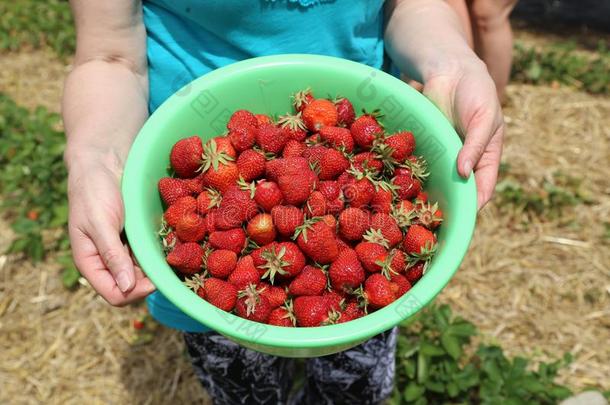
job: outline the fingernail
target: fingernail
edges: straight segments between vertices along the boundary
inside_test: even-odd
[[[467,178],[471,173],[472,169],[473,166],[471,161],[470,160],[466,160],[464,163],[463,168],[464,173]]]
[[[119,288],[122,292],[126,292],[131,286],[131,281],[129,275],[127,271],[121,271],[117,276],[116,281]]]

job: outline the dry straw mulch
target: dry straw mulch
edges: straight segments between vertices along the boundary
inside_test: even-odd
[[[524,214],[490,204],[480,215],[477,230],[469,253],[459,272],[438,299],[453,306],[456,312],[473,321],[482,330],[482,340],[499,342],[511,354],[530,354],[540,359],[553,359],[570,350],[575,356],[574,364],[562,374],[562,380],[576,390],[591,384],[609,390],[610,357],[610,244],[604,237],[603,220],[610,218],[610,100],[568,90],[514,85],[508,89],[512,104],[505,110],[509,123],[504,160],[511,163],[510,171],[525,183],[536,181],[560,169],[584,180],[584,187],[593,198],[593,203],[565,209],[561,218],[550,220],[535,216],[527,219]],[[60,404],[83,403],[169,403],[206,402],[206,397],[190,368],[179,333],[159,327],[153,340],[149,345],[133,346],[131,320],[143,314],[143,306],[119,309],[111,308],[85,285],[74,292],[65,291],[59,282],[59,270],[51,258],[37,267],[13,257],[0,256],[0,402]],[[44,52],[24,55],[1,56],[0,63],[0,89],[28,106],[46,104],[56,111],[63,67],[49,60]],[[0,225],[0,251],[4,251],[12,236],[3,221]],[[45,65],[51,67],[49,72],[39,71]]]

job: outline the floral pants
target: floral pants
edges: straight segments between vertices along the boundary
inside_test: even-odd
[[[306,363],[306,379],[302,388],[289,398],[292,386],[295,366],[293,359],[278,357],[261,353],[245,348],[217,333],[185,333],[184,338],[196,374],[216,405],[235,404],[271,404],[276,405],[291,404],[351,404],[378,404],[390,396],[393,387],[397,330],[395,328],[378,335],[351,349],[332,355],[308,359]]]

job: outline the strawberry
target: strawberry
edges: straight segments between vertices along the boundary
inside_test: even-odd
[[[371,200],[375,192],[375,187],[367,177],[364,177],[358,180],[357,180],[351,184],[349,184],[343,188],[343,193],[345,201],[352,207],[359,208],[366,206]]]
[[[354,108],[351,102],[347,98],[341,97],[337,97],[334,101],[334,103],[338,113],[338,124],[345,127],[350,127],[355,119],[355,113]]]
[[[376,309],[384,307],[395,301],[398,297],[398,292],[399,286],[390,282],[383,274],[375,273],[368,277],[364,284],[364,293],[365,303]]]
[[[395,219],[391,215],[383,213],[375,213],[371,218],[371,224],[370,228],[374,230],[379,230],[383,236],[383,238],[387,240],[389,247],[392,247],[398,244],[402,241],[403,237],[402,233]]]
[[[240,228],[233,229],[224,231],[218,231],[212,232],[209,236],[209,243],[212,248],[217,249],[225,249],[233,251],[238,254],[245,248],[246,244],[246,236],[244,230]]]
[[[292,157],[288,158],[283,158],[266,161],[266,176],[268,180],[277,181],[280,175],[286,174],[289,175],[297,175],[302,172],[310,169],[307,159],[300,157]]]
[[[239,174],[244,181],[249,182],[264,176],[266,165],[266,160],[264,155],[257,151],[251,149],[247,149],[240,154],[236,162]]]
[[[405,236],[403,243],[403,247],[406,252],[412,255],[425,257],[429,257],[435,250],[436,246],[436,238],[432,232],[423,226],[415,224],[410,227],[409,228]]]
[[[282,157],[286,158],[293,157],[300,157],[305,150],[308,149],[306,145],[293,139],[287,141],[282,153]]]
[[[319,130],[320,138],[332,147],[338,149],[343,149],[347,153],[352,153],[354,146],[354,141],[352,137],[351,133],[348,129],[340,127],[326,126]]]
[[[170,154],[170,163],[176,174],[182,178],[191,178],[196,176],[201,163],[203,151],[203,147],[201,139],[197,136],[194,136],[181,140],[175,143],[172,148]]]
[[[323,126],[336,126],[338,119],[338,113],[334,104],[330,101],[326,99],[314,99],[302,110],[302,117],[307,129],[313,132],[318,132]]]
[[[392,149],[391,157],[397,161],[400,162],[404,161],[408,156],[412,154],[415,148],[415,139],[412,133],[408,131],[402,131],[397,133],[386,138],[384,141],[385,144]]]
[[[258,127],[258,119],[254,114],[249,111],[245,110],[236,110],[231,116],[227,124],[227,128],[229,131],[234,130],[241,128],[248,127]]]
[[[237,156],[237,153],[231,142],[229,138],[225,136],[217,136],[208,141],[204,147],[204,157],[211,155],[211,157],[223,155],[229,158],[229,160],[234,161]]]
[[[261,294],[261,292],[255,284],[251,284],[238,292],[238,298],[235,307],[237,315],[243,318],[258,322],[265,323],[269,317],[273,308],[271,306],[267,298]]]
[[[332,214],[328,214],[323,216],[322,216],[321,220],[327,224],[331,229],[336,230],[337,224],[337,220]]]
[[[320,326],[331,323],[335,323],[338,319],[339,315],[329,307],[328,300],[321,296],[300,296],[295,298],[293,303],[294,309],[294,314],[298,326],[305,327],[313,327]]]
[[[237,261],[237,256],[235,252],[228,250],[214,250],[207,256],[206,267],[209,273],[214,277],[222,279],[226,279],[233,271],[235,269]]]
[[[337,181],[322,181],[318,183],[317,190],[322,193],[326,200],[326,212],[336,215],[340,213],[344,209],[344,204],[343,197],[341,192],[341,188]]]
[[[318,166],[322,156],[330,149],[322,145],[309,146],[302,154],[302,157],[305,158],[309,165],[313,167]]]
[[[397,194],[400,199],[405,200],[410,200],[417,196],[417,195],[421,190],[421,185],[420,181],[409,175],[398,175],[393,178],[392,182],[397,188]]]
[[[416,210],[414,204],[407,200],[401,200],[393,207],[391,216],[392,215],[401,229],[406,229],[413,223],[416,216]]]
[[[230,229],[238,227],[245,221],[252,219],[257,214],[257,206],[250,193],[242,189],[236,185],[228,187],[224,194],[217,212],[215,225],[217,229]]]
[[[278,232],[279,233],[284,236],[291,236],[295,233],[296,229],[304,224],[304,215],[302,209],[292,206],[288,206],[278,205],[271,210],[272,218]]]
[[[358,287],[365,279],[365,273],[356,253],[353,249],[344,249],[331,264],[329,270],[329,277],[333,288],[340,291],[349,291]]]
[[[270,325],[285,327],[292,327],[296,326],[296,320],[291,312],[284,306],[281,306],[276,308],[271,312],[267,322]]]
[[[359,146],[366,149],[370,149],[375,139],[383,133],[383,129],[379,124],[374,114],[363,114],[354,121],[350,127],[350,131],[355,142]]]
[[[244,126],[230,130],[227,136],[236,152],[240,153],[253,147],[256,141],[256,131],[257,131],[255,126]]]
[[[265,270],[260,271],[263,265],[267,264],[267,260],[263,257],[263,253],[276,249],[277,243],[275,241],[270,243],[259,248],[253,250],[250,255],[252,258],[254,266],[258,269],[261,276],[265,273]]]
[[[351,247],[347,242],[342,239],[338,237],[336,239],[338,247],[339,253],[346,249],[351,249]]]
[[[396,292],[397,298],[403,295],[408,291],[410,290],[412,286],[408,279],[404,276],[400,274],[392,274],[390,279],[391,283],[395,284],[398,287]],[[395,288],[397,287],[392,287]]]
[[[355,247],[355,251],[357,254],[360,261],[365,269],[370,272],[377,272],[381,271],[388,257],[388,251],[382,246],[376,243],[369,242],[361,242]]]
[[[313,191],[309,197],[306,203],[305,209],[305,213],[310,217],[322,216],[325,215],[327,209],[326,204],[326,200],[324,196],[318,191]]]
[[[177,237],[184,242],[197,242],[202,240],[205,236],[206,230],[204,218],[194,212],[186,212],[180,219],[176,225],[175,232]]]
[[[307,89],[297,92],[292,96],[292,103],[294,107],[297,112],[302,112],[305,107],[314,100],[313,94],[309,88]]]
[[[180,198],[189,196],[193,193],[187,183],[183,180],[169,177],[165,177],[160,179],[158,183],[158,187],[160,195],[162,199],[166,206],[170,206],[174,204]]]
[[[407,266],[407,256],[403,251],[398,249],[394,249],[391,253],[390,268],[390,272],[395,273],[403,273]]]
[[[378,212],[388,214],[392,211],[392,205],[393,197],[392,192],[386,189],[379,187],[374,193],[370,203],[373,212]]]
[[[365,211],[363,209],[350,207],[345,209],[340,213],[338,222],[339,224],[339,233],[346,239],[350,241],[358,241],[362,239],[364,233],[369,227],[369,214]]]
[[[263,210],[267,212],[271,212],[274,207],[280,205],[283,200],[283,196],[276,182],[271,181],[263,180],[256,184],[254,200]]]
[[[425,271],[427,265],[427,261],[418,261],[406,270],[405,276],[409,282],[413,284],[417,282],[423,275]]]
[[[196,199],[190,196],[186,196],[178,199],[175,203],[168,207],[164,214],[164,219],[166,223],[170,226],[175,228],[182,217],[186,214],[190,212],[195,212],[197,208],[197,204]]]
[[[201,174],[193,178],[185,179],[184,180],[186,187],[190,190],[192,195],[197,195],[202,192],[204,188],[203,183],[203,178]]]
[[[284,304],[288,297],[286,290],[282,287],[272,285],[262,282],[259,285],[261,295],[267,298],[272,308],[276,308]]]
[[[206,301],[220,309],[228,312],[232,311],[236,304],[238,291],[236,287],[230,283],[220,279],[212,277],[205,280],[203,288]]]
[[[264,251],[262,257],[267,261],[261,268],[267,269],[261,278],[268,278],[273,285],[277,274],[286,278],[293,278],[302,271],[306,261],[305,257],[297,245],[291,242],[279,242],[272,249]]]
[[[257,121],[257,126],[259,126],[265,124],[273,124],[273,121],[271,117],[267,115],[263,114],[256,114],[254,115]]]
[[[438,208],[438,204],[431,205],[428,203],[421,203],[417,212],[417,220],[421,225],[425,226],[429,229],[434,229],[438,227],[443,220],[442,215],[442,211]]]
[[[279,128],[272,124],[263,124],[258,127],[256,134],[256,143],[266,152],[277,154],[281,152],[285,145],[288,139],[283,131]]]
[[[297,174],[284,174],[279,176],[278,181],[278,185],[284,197],[285,202],[292,205],[299,205],[305,202],[311,193],[316,187],[318,179],[316,173],[309,169]]]
[[[416,200],[419,204],[423,204],[427,202],[428,200],[428,194],[424,191],[420,191],[415,198]]]
[[[162,236],[162,242],[164,251],[167,253],[171,252],[174,248],[182,243],[177,237],[175,232],[174,231],[170,231],[164,236]]]
[[[328,149],[324,155],[321,158],[319,162],[319,176],[320,180],[333,180],[350,167],[350,163],[346,157],[339,151],[335,149]]]
[[[271,215],[267,213],[260,213],[252,218],[248,223],[246,230],[248,237],[253,241],[259,245],[264,245],[272,242],[276,236],[276,232]]]
[[[301,113],[300,112],[295,115],[288,114],[283,116],[280,116],[278,120],[278,125],[283,133],[283,135],[286,139],[293,140],[300,142],[304,141],[307,135],[307,129],[301,117]]]
[[[211,167],[204,173],[203,178],[205,185],[216,189],[223,193],[225,192],[227,188],[235,184],[239,178],[239,170],[237,166],[234,162],[228,162],[225,164],[220,164],[217,169]]]
[[[307,256],[313,261],[322,264],[327,264],[333,262],[339,254],[334,228],[331,228],[326,222],[316,219],[312,219],[305,223],[300,227],[296,231],[298,245]]]
[[[215,190],[209,188],[202,191],[198,196],[196,200],[197,210],[198,214],[204,215],[208,213],[212,208],[216,208],[220,205],[221,199],[221,195]]]
[[[330,308],[335,311],[340,311],[343,300],[344,302],[345,295],[342,291],[341,293],[333,290],[325,290],[322,294],[322,296],[327,302]]]
[[[216,226],[216,221],[218,208],[213,208],[208,211],[206,216],[205,217],[205,225],[207,233],[210,234],[213,232],[217,231]]]
[[[199,244],[192,242],[188,242],[176,246],[167,256],[166,259],[168,264],[183,274],[194,274],[201,270],[201,266],[203,262],[204,249]]]
[[[344,323],[364,316],[366,314],[356,301],[352,300],[347,303],[344,310],[340,312],[340,317],[337,323]]]
[[[372,152],[362,152],[357,154],[353,158],[352,163],[355,169],[362,172],[367,171],[367,170],[373,173],[379,173],[383,169],[383,165],[382,161],[378,158],[377,154]]]
[[[257,285],[260,281],[260,276],[257,270],[254,265],[253,258],[248,255],[240,258],[237,263],[234,271],[230,274],[228,278],[228,282],[234,285],[240,290],[251,284]]]
[[[327,277],[324,271],[317,267],[309,266],[305,266],[301,272],[290,283],[288,292],[293,296],[308,295],[321,295],[327,285]]]

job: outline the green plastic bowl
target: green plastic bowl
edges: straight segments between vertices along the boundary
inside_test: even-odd
[[[461,145],[460,139],[442,113],[422,95],[398,79],[368,66],[332,57],[294,54],[255,58],[218,69],[195,80],[174,94],[155,111],[138,134],[128,157],[122,183],[126,222],[125,227],[130,245],[143,270],[162,294],[191,317],[244,346],[258,351],[286,357],[312,357],[330,354],[350,348],[394,326],[418,312],[440,292],[456,271],[466,252],[474,230],[476,214],[476,189],[472,177],[467,181],[460,178],[456,170],[456,158]],[[181,283],[166,261],[157,235],[163,210],[157,187],[158,180],[166,175],[171,147],[179,139],[198,134],[205,140],[223,133],[231,112],[237,109],[247,109],[257,113],[284,114],[291,109],[290,95],[309,86],[317,96],[341,95],[349,98],[357,111],[380,108],[385,115],[382,121],[389,132],[406,128],[414,132],[417,142],[417,152],[427,159],[431,174],[425,186],[430,198],[439,202],[445,218],[438,235],[439,249],[424,277],[407,293],[391,305],[359,319],[343,324],[311,328],[285,328],[256,323],[222,311],[203,300]]]

